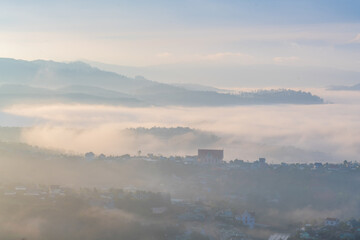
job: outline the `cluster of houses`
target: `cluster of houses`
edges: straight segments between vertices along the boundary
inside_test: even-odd
[[[198,149],[198,155],[174,156],[167,157],[151,154],[144,156],[139,155],[135,156],[131,156],[128,154],[120,156],[105,156],[104,154],[96,155],[92,152],[85,153],[85,159],[89,161],[100,160],[114,161],[121,160],[138,159],[151,162],[164,161],[170,161],[185,164],[195,164],[216,165],[223,168],[230,169],[239,169],[252,170],[262,168],[268,168],[272,169],[285,168],[303,170],[313,170],[333,172],[340,171],[348,171],[360,169],[360,163],[345,160],[341,163],[323,163],[319,162],[313,163],[290,163],[268,164],[265,158],[261,157],[258,160],[251,162],[236,159],[229,161],[224,161],[224,150],[214,149]]]
[[[245,210],[242,214],[236,215],[229,209],[225,210],[223,210],[216,212],[215,217],[219,219],[223,219],[228,222],[234,221],[243,225],[251,229],[253,229],[255,226],[255,212]]]
[[[65,188],[63,188],[59,185],[52,185],[46,186],[34,185],[30,186],[19,185],[15,186],[1,186],[1,190],[4,196],[28,196],[35,197],[40,199],[44,199],[49,197],[53,198],[59,196],[64,196],[66,195]]]
[[[289,238],[289,239],[294,240],[327,240],[331,235],[331,239],[335,239],[352,240],[360,239],[360,221],[356,220],[350,220],[345,222],[341,222],[338,218],[326,218],[322,225],[318,225],[314,226],[307,224]]]
[[[158,218],[162,216],[173,219],[188,226],[197,225],[199,230],[203,230],[205,235],[207,232],[200,226],[208,224],[218,223],[219,227],[217,231],[219,235],[219,239],[227,240],[232,239],[248,239],[242,231],[243,228],[253,229],[256,225],[255,220],[255,213],[247,210],[237,215],[232,211],[228,209],[222,210],[217,210],[213,209],[209,206],[205,206],[200,203],[187,201],[182,199],[170,199],[169,204],[161,204],[147,205],[145,201],[150,201],[156,194],[162,198],[170,197],[169,195],[144,191],[142,191],[132,186],[126,187],[123,189],[86,189],[74,190],[62,187],[58,185],[42,186],[29,186],[19,185],[17,186],[8,186],[1,189],[4,196],[12,197],[11,199],[23,196],[41,199],[54,199],[57,197],[76,195],[87,201],[90,206],[100,207],[111,210],[117,208],[115,202],[122,199],[129,199],[141,202],[150,207],[149,213]],[[182,211],[172,211],[173,207]]]
[[[324,222],[324,225],[327,226],[337,226],[340,222],[341,221],[337,218],[326,218]]]
[[[116,208],[114,201],[118,199],[126,199],[128,198],[140,201],[145,201],[152,198],[157,194],[163,198],[169,197],[169,205],[164,205],[160,204],[151,206],[150,211],[153,216],[159,216],[174,217],[178,222],[189,223],[205,224],[211,222],[218,223],[219,229],[219,239],[229,240],[230,239],[249,239],[243,232],[244,228],[252,229],[264,226],[260,224],[256,223],[256,217],[255,212],[247,210],[240,213],[236,213],[230,209],[216,210],[198,203],[172,198],[168,195],[163,195],[156,193],[138,190],[136,187],[130,186],[118,190],[102,189],[96,190],[96,195],[93,190],[89,190],[81,192],[90,205],[107,208]],[[23,196],[29,196],[41,199],[65,196],[74,192],[58,185],[40,186],[36,185],[32,186],[16,185],[18,186],[1,186],[1,191],[4,196],[12,197]],[[298,232],[295,239],[318,239],[319,232],[338,227],[342,222],[336,218],[326,218],[321,226],[314,227],[307,225]],[[352,230],[356,229],[360,237],[360,222],[356,221],[350,221],[345,224]],[[285,240],[289,238],[290,234],[276,234],[271,236],[271,240],[276,240],[280,239]],[[183,211],[175,213],[172,210],[173,206],[177,207]],[[347,236],[355,236],[354,231],[346,231]]]

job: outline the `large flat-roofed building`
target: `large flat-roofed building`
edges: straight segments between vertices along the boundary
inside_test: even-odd
[[[223,161],[224,156],[224,152],[223,150],[205,149],[198,149],[198,161],[199,163],[214,164],[222,163]]]

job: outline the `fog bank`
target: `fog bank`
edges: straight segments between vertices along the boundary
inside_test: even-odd
[[[88,105],[14,105],[4,111],[16,115],[41,119],[43,123],[35,126],[23,132],[22,139],[25,143],[42,147],[59,149],[81,153],[92,151],[98,154],[135,154],[139,149],[144,153],[149,153],[169,155],[195,155],[199,147],[221,148],[225,150],[226,161],[236,158],[253,161],[261,155],[274,162],[289,161],[329,161],[358,160],[360,149],[360,103],[360,93],[356,92],[352,93],[316,90],[332,104],[316,105],[285,105],[187,108],[183,107],[166,107],[132,108],[116,106]],[[128,129],[141,127],[150,128],[155,126],[168,128],[180,126],[194,128],[198,131],[177,134],[164,138],[150,134],[136,134]],[[207,139],[211,134],[216,135],[217,139]],[[209,134],[200,136],[203,132]]]

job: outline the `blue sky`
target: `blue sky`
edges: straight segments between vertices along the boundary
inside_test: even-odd
[[[158,0],[154,1],[136,0],[117,1],[111,0],[100,1],[90,0],[69,1],[19,0],[5,1],[0,1],[0,56],[27,59],[50,59],[62,61],[85,59],[120,65],[141,66],[171,64],[260,64],[284,64],[329,67],[344,69],[357,70],[360,63],[360,12],[360,1],[350,0],[303,0],[299,1],[281,0],[194,0],[172,1]]]
[[[29,25],[36,23],[43,26],[49,23],[57,25],[66,25],[70,28],[73,20],[81,22],[84,26],[95,21],[110,20],[115,22],[128,21],[129,26],[136,27],[136,23],[151,23],[164,26],[197,26],[206,27],[219,26],[270,25],[313,24],[336,23],[358,23],[360,19],[360,2],[355,0],[303,0],[299,1],[283,0],[194,0],[173,1],[161,0],[152,1],[138,0],[114,1],[110,0],[100,1],[89,0],[77,1],[50,1],[36,0],[18,1],[2,1],[1,6],[4,24],[21,28],[26,27],[37,27]]]

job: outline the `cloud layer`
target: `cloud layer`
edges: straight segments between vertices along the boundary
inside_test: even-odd
[[[158,107],[146,108],[130,108],[113,106],[75,105],[19,105],[6,109],[7,113],[43,119],[45,123],[26,130],[23,134],[23,140],[27,143],[40,146],[82,153],[88,151],[109,154],[134,154],[140,149],[145,153],[172,155],[196,154],[197,148],[204,147],[225,148],[225,156],[227,160],[236,158],[248,160],[254,160],[260,156],[266,157],[271,161],[330,161],[357,160],[360,153],[360,116],[359,93],[334,92],[319,90],[318,94],[322,95],[330,101],[336,100],[338,104],[314,105],[299,105],[248,106],[209,108]],[[169,139],[163,139],[150,134],[138,135],[125,129],[141,127],[150,128],[155,126],[164,127],[172,127],[185,126],[205,132],[213,133],[220,138],[215,141],[210,141],[204,137],[201,141],[196,133],[181,134],[173,136]]]

